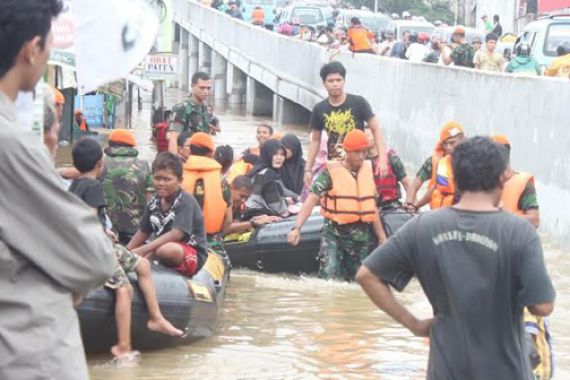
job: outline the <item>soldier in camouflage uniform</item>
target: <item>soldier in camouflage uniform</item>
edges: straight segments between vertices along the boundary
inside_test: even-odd
[[[168,131],[169,149],[171,153],[177,154],[177,139],[179,134],[183,131],[190,131],[192,134],[196,132],[214,133],[219,128],[210,124],[213,116],[209,112],[206,103],[212,85],[209,75],[203,72],[196,72],[191,78],[192,91],[191,96],[183,102],[174,106],[172,110]]]
[[[293,245],[297,245],[300,239],[300,229],[321,199],[339,194],[334,202],[339,202],[346,198],[357,199],[358,209],[353,212],[343,212],[331,210],[325,212],[321,211],[325,217],[325,222],[323,227],[319,257],[320,264],[319,278],[352,281],[362,261],[373,249],[373,233],[381,243],[386,239],[376,206],[377,195],[375,189],[371,162],[365,160],[366,151],[368,144],[365,134],[361,131],[355,129],[347,134],[343,144],[345,155],[341,165],[350,173],[355,180],[358,189],[357,194],[348,196],[339,192],[340,187],[348,187],[345,183],[335,186],[330,167],[338,163],[329,162],[326,169],[316,178],[310,188],[310,195],[304,203],[294,226],[288,236],[288,242]],[[340,223],[335,220],[334,213],[361,217],[354,222]],[[371,195],[367,195],[361,186],[362,178],[368,178],[370,182],[369,186]],[[365,218],[365,213],[370,216]]]
[[[138,151],[134,148],[136,141],[130,131],[118,129],[109,134],[109,147],[105,149],[104,168],[101,177],[107,205],[107,212],[119,236],[120,243],[127,244],[138,228],[146,202],[146,195],[154,192],[152,176],[148,162],[138,158]]]

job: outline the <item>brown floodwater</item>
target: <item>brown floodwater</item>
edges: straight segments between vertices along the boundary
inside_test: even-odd
[[[233,269],[215,335],[190,345],[143,353],[140,367],[129,369],[109,365],[110,355],[88,356],[91,377],[95,380],[216,379],[424,379],[428,352],[427,340],[417,338],[374,307],[357,285],[320,280],[310,276],[271,275],[240,269]],[[555,312],[550,319],[555,353],[555,379],[570,379],[570,340],[565,333],[570,331],[570,297],[565,294],[570,288],[570,262],[568,254],[548,244],[548,237],[543,237],[545,256],[558,296]],[[245,115],[241,110],[230,111],[217,106],[216,113],[220,119],[223,132],[215,138],[217,144],[230,144],[237,153],[255,144],[255,131],[257,123],[270,120]],[[142,156],[152,160],[155,152],[150,139],[148,102],[144,109],[135,115],[135,132]],[[431,309],[417,282],[413,281],[398,298],[420,317],[430,317]],[[308,137],[308,126],[286,125],[278,131],[297,133],[305,147]],[[180,93],[172,91],[169,95],[167,104],[172,105],[180,98]]]

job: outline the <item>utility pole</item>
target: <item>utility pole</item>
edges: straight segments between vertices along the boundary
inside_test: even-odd
[[[456,0],[455,5],[454,23],[456,25],[458,24],[458,20],[459,6],[459,1],[461,0]]]

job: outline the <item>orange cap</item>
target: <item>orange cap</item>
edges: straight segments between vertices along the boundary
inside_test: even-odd
[[[344,139],[343,143],[343,147],[345,151],[349,152],[363,150],[369,147],[368,141],[365,133],[361,130],[357,129],[353,129],[353,130],[347,133]]]
[[[439,144],[443,143],[444,141],[448,139],[456,136],[460,134],[464,133],[464,128],[458,123],[454,121],[449,121],[445,123],[440,131],[440,135]]]
[[[507,137],[504,135],[492,135],[491,138],[491,140],[498,144],[508,146],[512,145],[511,144]]]
[[[136,146],[136,140],[132,132],[126,129],[114,129],[109,135],[109,141],[117,143],[120,143],[132,146]]]
[[[212,139],[207,133],[201,132],[197,132],[192,135],[190,139],[190,145],[193,145],[206,148],[212,152],[214,152],[215,149],[214,144]]]
[[[83,114],[81,110],[80,109],[76,109],[74,112],[74,115]]]
[[[63,95],[57,88],[53,87],[51,87],[52,92],[54,97],[55,104],[61,105],[65,104],[65,99]]]
[[[454,30],[453,34],[458,35],[465,35],[465,28],[463,26],[459,25]]]

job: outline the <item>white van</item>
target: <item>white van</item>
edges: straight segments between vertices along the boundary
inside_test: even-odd
[[[543,70],[550,65],[557,56],[557,49],[563,42],[570,42],[570,15],[555,15],[533,21],[524,28],[515,45],[515,50],[517,45],[522,39],[531,45],[531,55],[539,64]]]

